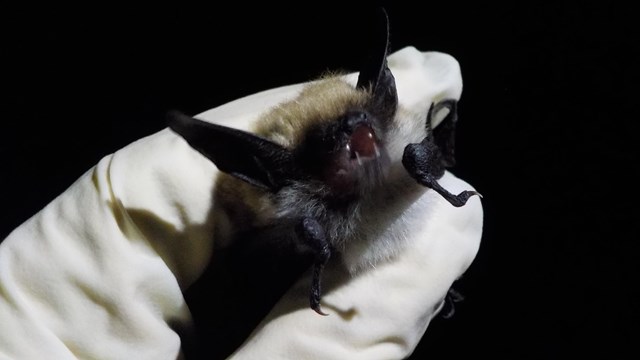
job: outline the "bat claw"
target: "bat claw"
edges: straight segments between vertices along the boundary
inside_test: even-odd
[[[312,310],[313,310],[318,314],[324,316],[328,316],[329,314],[323,312],[320,305],[320,299],[319,292],[313,292],[312,290],[312,293],[310,297],[310,306]]]
[[[316,308],[312,307],[313,310],[318,314],[324,316],[328,316],[329,314],[323,312],[321,308],[319,307],[321,306],[317,306]]]
[[[320,281],[323,270],[330,258],[332,251],[330,246],[325,236],[324,230],[317,220],[310,218],[303,218],[296,229],[298,236],[304,239],[307,245],[314,251],[316,259],[313,268],[311,288],[309,299],[311,308],[320,315],[327,316],[321,309],[320,305],[321,293],[321,285]]]
[[[320,305],[320,294],[319,283],[315,282],[314,282],[309,300],[310,300],[310,305],[311,309],[315,311],[318,314],[323,316],[327,316],[328,314],[323,312]]]

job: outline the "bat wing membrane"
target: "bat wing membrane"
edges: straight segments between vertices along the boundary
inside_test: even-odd
[[[457,113],[457,100],[449,99],[440,102],[436,104],[433,113],[437,113],[441,108],[448,108],[449,112],[439,125],[433,131],[434,141],[436,145],[440,150],[442,157],[442,163],[444,167],[449,168],[455,166],[455,131],[458,118]]]
[[[398,104],[397,91],[394,77],[389,68],[387,62],[387,56],[389,48],[389,23],[387,14],[384,8],[379,8],[376,15],[375,19],[377,23],[373,29],[376,33],[370,38],[373,42],[369,48],[370,50],[360,70],[356,87],[360,89],[371,89],[372,93],[372,101],[371,105],[377,115],[388,122],[392,120],[396,112]]]
[[[209,159],[222,171],[254,185],[274,192],[278,190],[293,173],[292,161],[293,157],[289,150],[275,143],[244,131],[210,123],[190,117],[178,111],[170,111],[167,116],[168,124],[171,129],[182,137],[195,149]]]

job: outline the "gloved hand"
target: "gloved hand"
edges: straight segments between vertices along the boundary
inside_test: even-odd
[[[198,279],[210,260],[215,261],[214,247],[225,247],[224,239],[216,238],[211,213],[214,204],[213,191],[218,169],[167,128],[107,156],[47,206],[11,233],[0,245],[0,359],[79,358],[121,359],[173,359],[182,357],[181,340],[175,329],[187,329],[193,320],[182,293]],[[414,350],[453,282],[466,270],[476,255],[482,231],[482,206],[477,198],[470,199],[466,206],[455,208],[433,191],[427,189],[403,214],[403,221],[393,225],[407,238],[406,245],[394,258],[351,276],[337,261],[327,266],[323,280],[328,285],[321,304],[331,315],[323,318],[308,308],[309,275],[302,276],[231,358],[238,359],[272,358],[369,359],[405,358]],[[413,48],[404,48],[388,58],[397,86],[401,114],[425,114],[430,103],[446,98],[459,99],[462,87],[458,63],[450,56],[438,53],[422,53]],[[302,84],[265,91],[210,110],[195,117],[231,127],[247,129],[262,111],[296,95]],[[454,194],[471,186],[447,172],[438,182]],[[208,339],[213,347],[217,339]]]

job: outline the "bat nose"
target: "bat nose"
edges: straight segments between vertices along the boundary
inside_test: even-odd
[[[360,111],[357,111],[346,114],[343,120],[343,128],[347,134],[351,134],[361,125],[370,125],[370,120],[366,113]]]

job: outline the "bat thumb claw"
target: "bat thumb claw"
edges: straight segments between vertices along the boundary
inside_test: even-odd
[[[319,307],[314,307],[313,310],[318,314],[324,316],[329,316],[329,314],[323,312],[321,308],[318,306]]]

